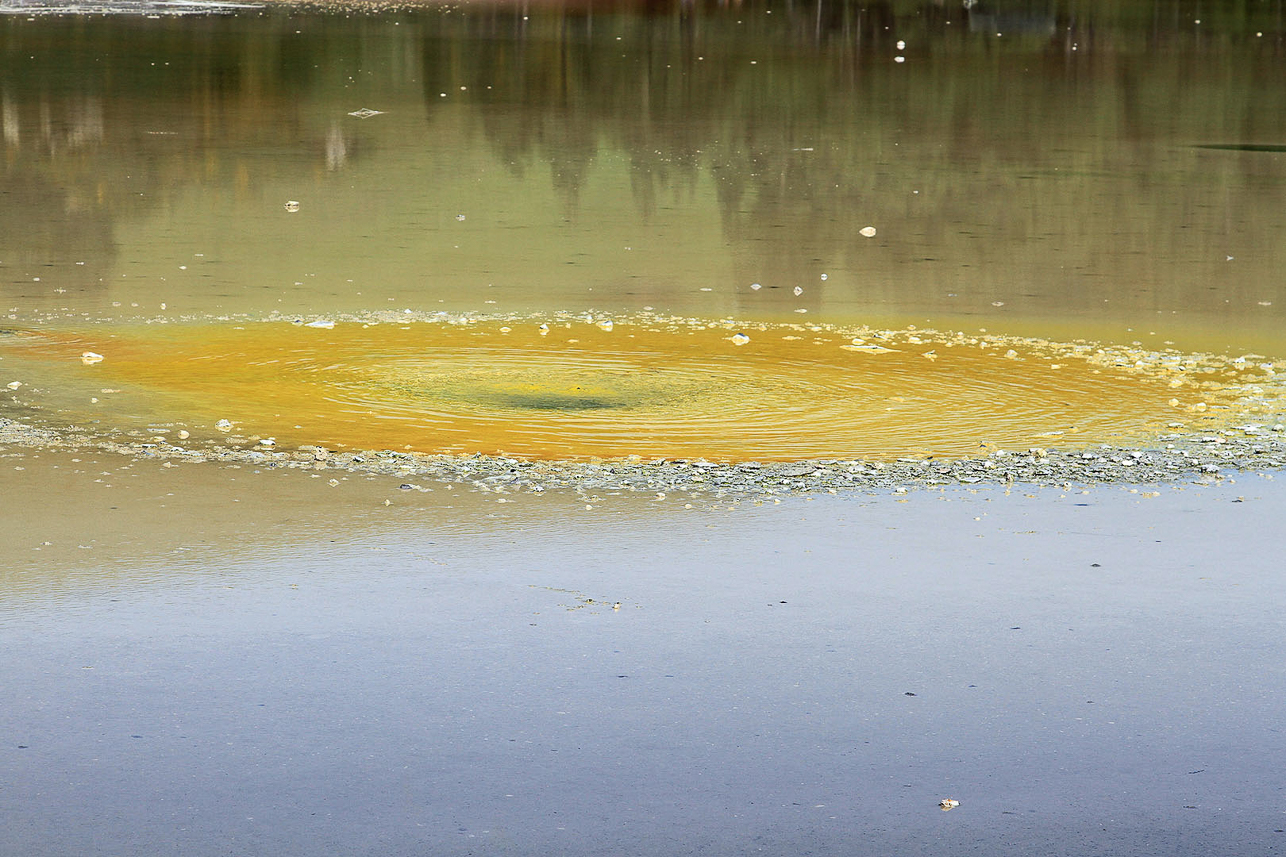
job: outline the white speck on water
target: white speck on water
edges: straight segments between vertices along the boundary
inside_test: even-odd
[[[311,328],[324,329],[334,329],[335,323],[330,320],[323,320],[319,319],[308,323],[304,326]]]
[[[90,351],[84,351],[81,356],[81,362],[85,365],[92,365],[102,361],[104,359],[103,355]]]
[[[990,304],[993,306],[998,307],[1004,306],[1004,302],[1002,301],[994,301]]]
[[[824,273],[823,272],[820,276],[820,280],[824,281],[828,280],[828,274]]]
[[[604,331],[609,332],[613,330],[614,325],[611,320],[600,320],[597,324],[598,327]]]
[[[466,215],[462,214],[457,214],[456,216],[456,220],[462,222],[466,220]]]
[[[896,44],[896,48],[899,50],[904,50],[906,46],[906,42],[903,40],[899,40]]]
[[[763,287],[760,283],[752,283],[750,286],[751,289],[757,291]]]
[[[895,63],[902,63],[906,62],[904,57],[899,55],[894,58]]]
[[[750,341],[750,337],[740,332],[735,334],[730,338],[734,345],[744,345]]]
[[[23,384],[19,381],[14,381],[7,384],[8,389],[15,390],[19,389]]]
[[[293,213],[298,212],[301,206],[300,202],[295,200],[288,200],[284,206],[287,211]]]
[[[794,296],[798,296],[802,295],[803,291],[802,287],[796,286],[793,290]]]
[[[232,422],[226,419],[220,419],[215,424],[215,428],[220,431],[226,432],[231,430],[233,426]]]
[[[877,234],[876,228],[872,226],[866,226],[859,230],[859,234],[864,237],[871,238]]]

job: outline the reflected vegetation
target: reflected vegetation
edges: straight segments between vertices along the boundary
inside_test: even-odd
[[[111,311],[111,294],[154,311],[164,301],[198,312],[304,308],[370,308],[371,296],[475,310],[482,290],[509,309],[658,308],[774,317],[804,309],[833,319],[971,317],[1040,336],[1059,323],[1122,339],[1131,325],[1261,348],[1280,322],[1286,175],[1281,3],[1053,3],[977,4],[971,11],[934,3],[648,6],[433,9],[382,18],[271,14],[196,20],[1,20],[5,143],[3,289],[19,309]],[[178,249],[218,258],[219,270],[177,280]],[[308,232],[280,217],[280,203],[303,195]],[[469,224],[445,235],[457,211],[469,211]],[[387,111],[366,121],[348,115],[363,106]]]

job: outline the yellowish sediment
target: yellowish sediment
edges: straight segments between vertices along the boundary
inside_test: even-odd
[[[353,320],[315,326],[285,322],[143,326],[129,331],[29,332],[0,338],[0,348],[19,359],[47,390],[76,389],[56,407],[61,419],[129,431],[156,427],[173,443],[179,431],[236,444],[496,454],[551,460],[624,457],[783,461],[813,458],[968,457],[993,449],[1143,442],[1177,423],[1210,428],[1281,406],[1275,364],[1257,356],[1217,357],[921,330],[842,329],[818,325],[738,325],[731,322],[641,317],[614,319],[568,318]]]

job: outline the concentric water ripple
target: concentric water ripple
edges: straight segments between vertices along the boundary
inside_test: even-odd
[[[1216,371],[1179,358],[1132,362],[1119,350],[908,331],[843,331],[813,326],[753,327],[643,319],[606,324],[583,320],[381,324],[340,323],[332,327],[266,323],[244,325],[159,326],[101,340],[90,337],[38,337],[39,351],[71,357],[82,348],[104,355],[101,364],[74,367],[77,374],[120,387],[124,399],[145,401],[149,424],[163,422],[243,443],[269,438],[281,445],[319,444],[334,448],[412,450],[431,453],[478,453],[549,459],[645,457],[757,460],[914,455],[966,456],[997,447],[1082,445],[1154,432],[1167,421],[1200,417],[1212,397],[1252,369],[1229,364]],[[115,408],[99,401],[109,422]]]

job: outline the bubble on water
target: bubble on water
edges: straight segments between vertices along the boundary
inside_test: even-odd
[[[763,287],[760,283],[752,283],[750,286],[751,289],[757,291]]]
[[[820,280],[824,281],[828,280],[828,274],[824,273],[823,272],[820,276]]]
[[[23,384],[19,381],[14,381],[7,384],[7,388],[15,391],[19,389]]]
[[[730,338],[734,345],[744,345],[750,341],[750,337],[740,332],[735,334]]]
[[[994,301],[990,304],[995,307],[999,307],[1004,306],[1004,301]]]
[[[600,320],[596,325],[602,330],[608,332],[612,331],[614,326],[613,322],[610,320]]]
[[[906,46],[906,42],[903,40],[899,40],[896,44],[896,48],[899,50],[904,50]]]
[[[335,325],[334,321],[320,319],[308,323],[304,326],[311,328],[322,329],[333,329]]]
[[[906,62],[904,57],[899,55],[894,58],[895,63],[902,63]]]
[[[794,296],[798,296],[802,295],[803,291],[802,287],[796,286],[793,290]]]
[[[859,230],[859,234],[864,237],[871,238],[877,234],[876,228],[872,226],[866,226]]]
[[[300,202],[295,200],[289,200],[284,205],[286,211],[293,213],[299,211],[301,206]]]
[[[81,362],[85,365],[91,365],[100,362],[104,359],[103,355],[90,351],[84,351],[81,356]]]
[[[226,419],[220,419],[215,424],[216,429],[223,432],[229,432],[233,427],[232,422]]]
[[[544,336],[548,334],[550,329],[548,324],[542,323],[538,329],[540,335]]]

